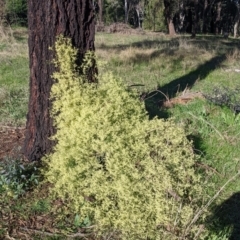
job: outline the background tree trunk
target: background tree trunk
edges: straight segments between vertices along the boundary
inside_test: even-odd
[[[234,18],[234,28],[233,26],[234,34],[234,38],[236,38],[238,34],[238,29],[240,18],[240,6],[237,2],[236,5],[236,14]]]
[[[206,22],[208,11],[208,0],[204,0],[202,19],[202,27],[201,32],[203,33],[207,33],[207,22]]]
[[[83,57],[87,50],[94,50],[94,37],[95,31],[94,16],[94,12],[92,0],[70,0],[66,1],[58,0],[44,0],[38,1],[32,0],[28,0],[28,16],[29,38],[28,42],[29,46],[30,70],[30,93],[26,129],[25,140],[23,148],[23,152],[26,158],[31,161],[40,160],[43,155],[49,153],[54,144],[53,140],[48,139],[54,134],[53,121],[50,116],[50,111],[51,103],[49,99],[51,87],[53,83],[52,74],[55,70],[52,61],[54,57],[54,51],[50,49],[54,44],[58,35],[62,34],[66,37],[71,38],[74,46],[79,49],[77,59],[77,65],[81,64]],[[89,80],[94,81],[93,73]]]
[[[0,25],[4,19],[6,14],[5,11],[5,1],[4,0],[0,0]]]
[[[98,15],[99,19],[99,23],[100,25],[104,24],[103,21],[103,0],[98,0],[99,11]]]
[[[125,19],[125,24],[129,23],[128,22],[128,1],[126,0],[124,0],[124,5]]]

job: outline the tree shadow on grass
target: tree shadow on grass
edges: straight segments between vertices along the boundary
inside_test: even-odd
[[[163,116],[168,117],[168,114],[163,115],[161,109],[162,107],[164,102],[167,100],[166,97],[172,98],[176,96],[177,94],[178,93],[184,91],[186,88],[191,89],[196,82],[204,80],[210,73],[218,68],[225,59],[226,61],[226,56],[227,55],[224,54],[217,56],[208,61],[207,61],[203,64],[202,64],[196,69],[185,75],[175,79],[167,84],[163,86],[159,86],[157,90],[150,93],[145,93],[145,99],[146,108],[149,114],[150,118],[157,116],[162,118]]]
[[[208,220],[209,223],[208,226],[211,232],[216,232],[216,235],[217,234],[227,228],[231,228],[232,229],[230,235],[228,239],[231,240],[239,240],[240,238],[240,192],[236,192],[238,193],[234,193],[231,197],[224,201],[221,205],[217,206],[212,214],[212,215]]]

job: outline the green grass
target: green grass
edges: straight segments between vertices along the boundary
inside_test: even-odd
[[[219,191],[220,188],[234,175],[238,173],[240,168],[240,115],[235,113],[227,107],[223,107],[217,106],[205,100],[196,100],[185,105],[177,105],[170,110],[170,116],[175,118],[175,121],[186,129],[187,136],[193,143],[195,153],[200,156],[200,162],[197,163],[197,169],[206,173],[205,183],[206,187],[205,191],[210,198]],[[240,191],[240,181],[239,177],[228,184],[215,200],[209,208],[212,212],[211,216],[206,221],[206,226],[210,232],[206,239],[230,239],[230,235],[236,239],[240,238],[239,229],[240,231],[239,218],[239,202],[235,203],[240,199],[238,195]],[[235,194],[237,194],[237,201]],[[224,238],[225,235],[229,237]]]
[[[240,88],[239,80],[240,74],[234,69],[240,69],[240,52],[238,40],[232,39],[225,39],[215,36],[197,36],[196,40],[187,36],[177,37],[172,39],[160,34],[149,33],[142,35],[132,35],[97,33],[96,38],[96,53],[99,59],[106,63],[99,67],[99,72],[110,70],[125,81],[127,85],[137,89],[140,95],[144,91],[146,100],[146,107],[151,117],[157,116],[166,118],[173,117],[177,123],[185,128],[187,136],[193,143],[195,153],[199,155],[200,159],[196,166],[198,170],[206,172],[206,192],[210,198],[234,175],[240,170],[240,115],[235,113],[227,106],[219,106],[205,99],[196,99],[184,105],[177,105],[169,109],[161,108],[162,101],[166,99],[165,94],[168,98],[179,96],[186,89],[193,91],[200,91],[211,96],[216,88],[225,88],[231,90]],[[0,39],[0,125],[25,125],[28,96],[28,84],[29,78],[26,31],[22,29],[15,29],[12,34],[4,34],[5,38]],[[225,187],[210,207],[212,214],[209,218],[205,227],[209,230],[209,235],[204,239],[229,239],[231,235],[236,239],[240,239],[239,213],[240,209],[239,201],[240,179],[237,178]],[[8,210],[15,216],[20,219],[24,216],[49,215],[53,214],[56,218],[55,228],[62,231],[72,231],[77,229],[74,223],[74,215],[68,212],[63,203],[59,206],[49,200],[39,200],[39,195],[30,193],[28,199],[24,198],[25,204],[21,209],[13,200],[9,202]],[[69,218],[65,216],[69,213]],[[48,239],[58,239],[53,237]]]
[[[50,209],[50,202],[48,200],[44,199],[39,199],[41,200],[38,200],[34,203],[33,204],[31,210],[36,213],[47,213]]]

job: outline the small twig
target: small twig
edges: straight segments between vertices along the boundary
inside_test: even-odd
[[[74,233],[76,234],[65,235],[69,238],[73,238],[80,237],[84,237],[84,238],[88,236],[92,235],[92,233],[84,233],[86,234],[80,233]]]
[[[217,170],[212,167],[211,167],[206,164],[201,163],[197,162],[196,161],[196,165],[197,165],[204,168],[208,170],[210,170],[217,174],[221,177],[223,177]]]
[[[155,90],[151,92],[148,94],[148,95],[152,93],[157,92],[161,93],[167,100],[169,103],[170,101],[170,100],[166,94],[159,90]],[[145,100],[150,98],[156,95],[157,93],[149,97],[144,99]]]
[[[214,129],[222,139],[226,141],[226,138],[219,132],[221,131],[219,131],[210,123],[204,119],[202,118],[197,117],[190,112],[187,113],[192,116],[194,118],[198,120],[201,120]]]
[[[142,87],[146,85],[143,84],[133,84],[128,86],[129,88],[132,87]]]
[[[34,229],[24,228],[20,227],[22,228],[19,229],[27,232],[32,232],[36,234],[48,236],[61,236],[63,235],[69,238],[84,237],[84,238],[91,235],[93,233],[80,233],[80,232],[72,234],[55,233],[48,232],[46,231],[42,231]]]
[[[156,93],[146,98],[144,98],[144,101],[153,97],[158,94]]]
[[[200,209],[196,214],[192,220],[189,224],[185,231],[185,233],[188,233],[190,228],[191,228],[191,227],[199,218],[204,211],[204,210],[208,208],[212,203],[219,195],[229,183],[233,181],[236,177],[240,175],[240,169],[234,176],[229,179],[228,180],[210,200],[201,208]]]
[[[173,197],[176,201],[180,201],[181,199],[181,197],[174,191],[170,189],[169,190],[168,188],[167,193]]]
[[[21,227],[20,230],[22,230],[26,232],[32,232],[37,234],[41,234],[47,236],[59,236],[62,234],[57,233],[53,233],[44,231],[36,230],[37,229],[32,229],[24,227],[25,228]]]

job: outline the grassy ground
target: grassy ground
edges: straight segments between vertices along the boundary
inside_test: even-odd
[[[29,76],[28,63],[27,40],[26,29],[19,29],[14,31],[11,29],[4,29],[0,27],[0,108],[0,125],[24,125],[25,121],[27,101],[28,101],[28,86]]]
[[[102,33],[96,35],[96,52],[99,59],[105,62],[98,71],[110,70],[123,79],[127,85],[138,90],[141,98],[145,100],[150,117],[158,116],[166,118],[173,117],[177,123],[185,128],[189,139],[193,142],[195,152],[201,157],[197,165],[199,171],[206,170],[206,192],[214,201],[210,207],[212,214],[206,221],[205,228],[209,228],[210,234],[206,239],[240,239],[240,233],[239,219],[240,215],[240,181],[239,177],[231,179],[240,170],[240,115],[233,110],[240,105],[240,84],[239,80],[240,62],[240,49],[239,40],[233,39],[226,39],[215,36],[199,36],[195,39],[191,39],[188,35],[173,38],[169,38],[162,34],[152,33],[125,35],[120,33],[112,34]],[[17,29],[17,31],[4,30],[0,28],[0,125],[24,125],[27,108],[28,92],[28,72],[27,37],[25,29]],[[50,234],[34,239],[61,239],[53,236],[53,231],[64,232],[75,231],[80,227],[77,222],[76,216],[69,214],[67,219],[62,216],[68,211],[63,203],[49,200],[39,200],[38,192],[34,193],[28,193],[19,199],[10,201],[6,194],[1,203],[18,221],[42,221],[43,229]],[[193,92],[201,92],[206,97],[189,101],[185,104],[177,104],[170,108],[163,108],[163,102],[181,96],[188,91]],[[2,214],[7,216],[8,222],[13,228],[18,226],[17,222],[9,218],[9,214]],[[6,223],[0,233],[4,234],[11,230]],[[46,188],[41,193],[48,195]],[[232,181],[221,189],[228,180]],[[36,180],[37,173],[32,178]],[[39,236],[37,232],[31,234]],[[50,229],[50,224],[55,224]]]

